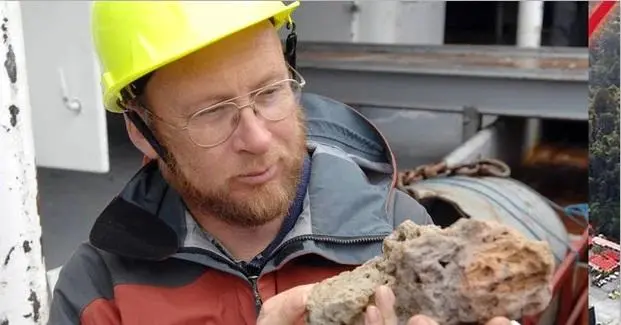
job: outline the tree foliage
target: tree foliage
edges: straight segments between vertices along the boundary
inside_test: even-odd
[[[620,219],[619,194],[620,187],[619,152],[619,124],[620,119],[619,110],[619,88],[620,80],[619,69],[620,47],[619,34],[619,13],[617,9],[604,24],[596,37],[592,39],[590,47],[590,87],[589,91],[590,155],[589,189],[590,195],[590,220],[596,232],[601,233],[610,239],[619,240]]]

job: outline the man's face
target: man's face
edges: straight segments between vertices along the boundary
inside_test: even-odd
[[[274,122],[269,121],[254,113],[251,107],[242,109],[236,129],[226,141],[215,147],[203,148],[193,143],[187,132],[174,129],[154,119],[152,123],[156,136],[170,154],[165,163],[160,163],[164,176],[179,192],[194,213],[207,214],[234,225],[246,227],[258,226],[285,215],[294,197],[299,180],[305,151],[305,134],[302,113],[297,104],[291,105],[291,113],[285,119]],[[227,99],[243,96],[235,103],[241,106],[249,103],[250,99],[247,94],[270,83],[289,78],[279,39],[272,26],[267,22],[244,31],[162,68],[155,72],[146,87],[145,98],[146,104],[156,115],[177,126],[183,126],[192,113]]]

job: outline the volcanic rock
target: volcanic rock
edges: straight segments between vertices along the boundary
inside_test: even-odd
[[[410,221],[404,222],[384,240],[383,254],[355,269],[325,280],[315,285],[308,300],[306,324],[311,325],[361,325],[365,308],[374,302],[374,290],[380,285],[386,284],[395,292],[397,314],[401,323],[405,324],[412,315],[423,314],[433,318],[441,325],[453,325],[463,323],[474,323],[483,324],[492,318],[498,316],[516,319],[543,311],[551,301],[551,280],[555,266],[551,249],[546,242],[530,240],[514,229],[499,223],[463,218],[444,230],[435,226],[419,226]]]

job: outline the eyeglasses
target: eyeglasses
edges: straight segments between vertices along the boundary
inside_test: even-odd
[[[153,113],[148,109],[144,109],[147,114],[175,129],[187,132],[189,137],[194,144],[200,147],[207,148],[215,147],[227,141],[237,128],[239,124],[242,108],[251,107],[256,115],[261,117],[268,121],[275,122],[280,121],[291,115],[300,104],[301,91],[306,82],[302,76],[290,66],[291,78],[278,81],[255,90],[246,95],[236,97],[199,110],[189,116],[185,125],[181,127],[174,125]],[[239,105],[235,102],[248,95],[250,101],[243,105]]]

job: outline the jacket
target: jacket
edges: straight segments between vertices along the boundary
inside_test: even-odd
[[[254,324],[263,301],[294,286],[316,282],[353,268],[382,253],[382,239],[406,218],[420,224],[429,224],[432,220],[423,207],[408,195],[395,189],[397,168],[394,157],[387,142],[373,125],[355,110],[339,102],[313,94],[303,94],[302,104],[307,117],[310,172],[299,215],[276,248],[266,257],[261,269],[253,274],[229,257],[189,216],[180,197],[164,180],[155,163],[145,165],[103,211],[94,224],[88,242],[80,245],[62,269],[53,293],[49,324],[117,325],[122,324],[135,325]]]

